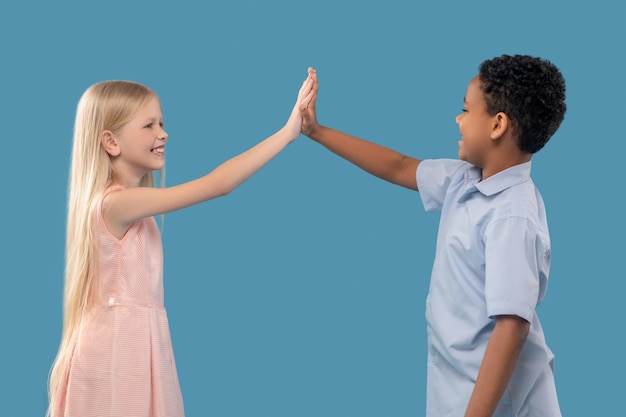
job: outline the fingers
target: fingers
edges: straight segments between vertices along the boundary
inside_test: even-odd
[[[303,96],[305,96],[312,90],[313,86],[313,80],[309,77],[307,77],[304,81],[299,91],[298,96],[298,100],[301,100]]]
[[[317,89],[317,77],[316,70],[311,67],[309,67],[308,70],[308,78],[306,79],[311,79],[313,83],[314,87],[312,88]]]
[[[309,76],[313,82],[313,90],[314,94],[310,103],[311,106],[315,108],[317,96],[318,88],[318,82],[316,70],[311,67],[310,66],[308,70]]]
[[[300,89],[298,96],[297,102],[294,110],[301,112],[307,108],[312,98],[314,93],[313,86],[313,78],[309,75],[304,81]]]
[[[309,68],[309,78],[311,82],[311,87],[302,101],[302,105],[300,107],[300,111],[302,112],[308,108],[309,108],[316,96],[316,92],[314,86],[314,78],[312,75],[312,68]]]
[[[310,103],[314,96],[315,92],[312,88],[305,97],[301,100],[300,99],[299,109],[300,111],[304,111],[308,108]]]
[[[306,88],[308,88],[308,86],[309,82],[313,82],[315,76],[315,70],[311,67],[310,66],[307,70],[308,76],[307,74],[307,78],[303,81],[303,85],[301,87],[301,91]]]
[[[301,87],[299,91],[299,96],[305,94],[311,86],[313,81],[312,80],[311,72],[309,67],[309,72],[307,77],[303,82]]]
[[[310,66],[307,70],[308,74],[301,87],[298,97],[298,101],[294,107],[292,117],[298,117],[301,124],[300,131],[305,134],[309,134],[313,130],[315,125],[317,125],[315,104],[317,93],[317,77],[315,69]]]

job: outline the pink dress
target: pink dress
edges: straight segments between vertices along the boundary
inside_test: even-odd
[[[161,237],[154,218],[146,218],[135,222],[121,240],[111,235],[105,225],[101,209],[95,214],[93,232],[97,243],[98,263],[98,272],[94,279],[92,292],[94,301],[90,314],[81,327],[82,331],[58,390],[58,408],[51,413],[53,417],[181,417],[185,414],[173,353],[163,295]]]

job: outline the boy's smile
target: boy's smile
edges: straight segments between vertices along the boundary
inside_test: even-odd
[[[491,143],[491,132],[493,125],[493,117],[486,112],[486,103],[481,89],[478,77],[475,77],[469,82],[464,100],[462,113],[456,117],[456,122],[459,126],[461,137],[459,144],[459,151],[458,155],[459,159],[469,162],[476,166],[483,167],[487,156],[487,152]]]

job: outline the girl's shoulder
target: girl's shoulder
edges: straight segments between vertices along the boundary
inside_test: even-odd
[[[117,191],[125,190],[127,188],[126,187],[118,183],[109,183],[105,188],[101,194],[99,198],[99,202],[98,206],[101,208],[107,196],[111,193]]]
[[[113,191],[118,191],[127,189],[126,188],[126,187],[118,183],[117,183],[114,182],[107,185],[103,193],[103,197],[104,196]]]

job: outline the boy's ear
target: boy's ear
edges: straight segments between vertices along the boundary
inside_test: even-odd
[[[510,121],[509,117],[503,112],[499,112],[493,117],[493,122],[491,135],[491,139],[496,140],[503,136],[509,127]]]
[[[120,153],[120,149],[116,139],[113,133],[109,130],[104,130],[101,135],[101,143],[106,152],[111,156],[114,157],[118,156]]]

